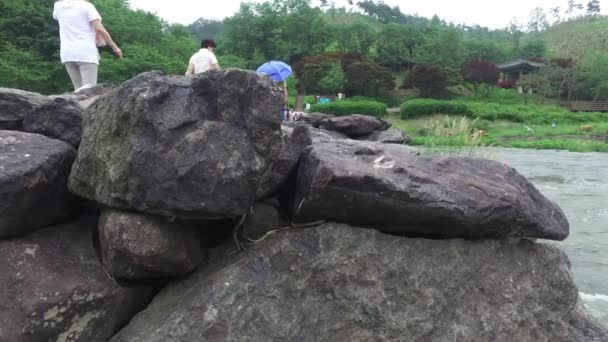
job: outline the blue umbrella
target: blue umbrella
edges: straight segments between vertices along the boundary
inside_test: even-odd
[[[292,68],[287,64],[283,62],[279,61],[270,61],[260,66],[257,70],[258,73],[262,73],[267,75],[277,82],[282,82],[286,80],[292,73]]]

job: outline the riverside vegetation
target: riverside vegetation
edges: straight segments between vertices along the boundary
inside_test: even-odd
[[[555,105],[563,100],[608,100],[608,48],[605,42],[608,19],[600,14],[600,2],[590,1],[579,7],[574,1],[566,2],[548,12],[540,8],[534,10],[526,22],[513,21],[502,30],[446,22],[436,17],[430,19],[409,14],[380,2],[364,0],[340,8],[324,0],[318,7],[308,0],[275,0],[258,3],[243,3],[237,14],[220,21],[200,19],[187,26],[167,23],[154,14],[130,8],[127,0],[96,0],[96,5],[104,17],[104,22],[126,53],[124,60],[115,60],[109,51],[102,50],[101,82],[119,83],[144,71],[160,70],[168,74],[182,74],[188,59],[198,46],[197,39],[211,37],[218,39],[218,54],[221,66],[251,69],[270,59],[284,60],[294,66],[295,75],[288,80],[291,106],[299,108],[304,103],[313,103],[312,94],[346,93],[350,97],[380,102],[396,108],[406,101],[418,98],[465,101],[472,112],[468,117],[479,117],[476,126],[487,133],[479,142],[483,145],[568,149],[574,151],[606,151],[604,116],[571,114]],[[46,93],[60,93],[69,89],[70,82],[58,59],[58,29],[50,14],[54,0],[30,2],[0,0],[0,86]],[[539,73],[524,78],[519,85],[536,93],[523,99],[513,91],[496,89],[498,72],[494,64],[517,58],[543,60],[548,66]],[[436,124],[423,118],[402,120],[392,114],[388,119],[412,135],[416,144],[442,140],[447,144],[455,144],[454,139],[427,136],[423,127]],[[377,109],[362,109],[358,114],[378,114],[378,105],[372,105]],[[580,131],[580,126],[592,126],[594,131]],[[535,133],[531,135],[523,125],[530,127]],[[555,121],[555,129],[545,129]]]
[[[573,113],[566,109],[556,105],[542,104],[524,104],[519,94],[512,90],[496,89],[496,94],[484,101],[474,97],[464,97],[454,100],[414,99],[402,103],[399,113],[388,113],[384,104],[376,102],[354,100],[328,105],[313,105],[310,111],[341,115],[359,113],[383,117],[395,127],[406,131],[412,139],[410,144],[426,146],[451,153],[471,151],[468,147],[473,148],[494,146],[542,149],[558,149],[576,152],[608,152],[608,113]]]

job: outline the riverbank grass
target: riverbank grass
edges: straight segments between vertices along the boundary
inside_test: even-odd
[[[386,119],[393,124],[393,127],[405,130],[412,138],[412,144],[435,148],[444,147],[486,147],[490,146],[522,148],[567,150],[574,152],[608,152],[608,121],[580,121],[577,114],[577,122],[556,122],[554,127],[552,123],[532,123],[501,120],[468,119],[462,116],[449,116],[438,114],[404,120],[397,114],[391,114]],[[432,128],[438,125],[446,125],[449,121],[469,120],[468,131],[456,134],[445,131],[441,132]],[[478,140],[472,140],[475,131],[484,131],[477,134]]]

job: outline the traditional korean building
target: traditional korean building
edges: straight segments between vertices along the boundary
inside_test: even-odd
[[[509,82],[514,83],[521,78],[521,76],[534,72],[545,66],[545,64],[541,62],[533,62],[528,60],[522,59],[518,59],[505,63],[497,65],[497,66],[501,72],[500,78],[500,82]]]

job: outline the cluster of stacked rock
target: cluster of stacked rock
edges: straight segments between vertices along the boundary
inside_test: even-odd
[[[411,139],[403,130],[391,127],[390,123],[380,118],[364,115],[357,114],[335,117],[334,115],[321,113],[312,113],[299,116],[297,122],[302,123],[306,123],[316,128],[329,132],[333,138],[340,139],[348,139],[386,143],[401,144],[408,144]],[[287,122],[283,125],[293,126],[298,125],[294,122]]]
[[[607,332],[586,315],[572,280],[566,256],[555,247],[533,242],[526,238],[562,240],[568,236],[568,223],[562,211],[512,168],[493,161],[451,157],[427,158],[407,146],[349,139],[366,139],[389,128],[384,121],[367,117],[329,118],[281,125],[282,93],[270,80],[251,72],[228,69],[191,78],[164,76],[156,72],[142,74],[103,95],[86,110],[78,153],[69,145],[37,135],[2,130],[0,137],[0,183],[3,201],[0,207],[0,230],[6,236],[22,236],[45,225],[67,219],[83,212],[66,190],[95,203],[102,213],[17,238],[0,242],[0,257],[8,261],[1,266],[0,285],[10,290],[0,293],[0,307],[11,307],[12,313],[0,313],[0,340],[120,341],[317,340],[390,340],[603,341]],[[149,298],[159,278],[192,274],[172,281],[125,327],[113,336]],[[231,241],[217,246],[213,241],[231,239],[257,242],[239,254]],[[101,264],[95,254],[93,235],[97,236]]]
[[[82,116],[85,108],[107,89],[99,87],[85,94],[51,97],[10,89],[0,89],[0,309],[0,341],[40,341],[44,340],[73,341],[104,341],[147,304],[153,293],[151,284],[122,284],[107,275],[100,263],[94,245],[94,236],[98,216],[69,192],[67,183],[80,138]]]

